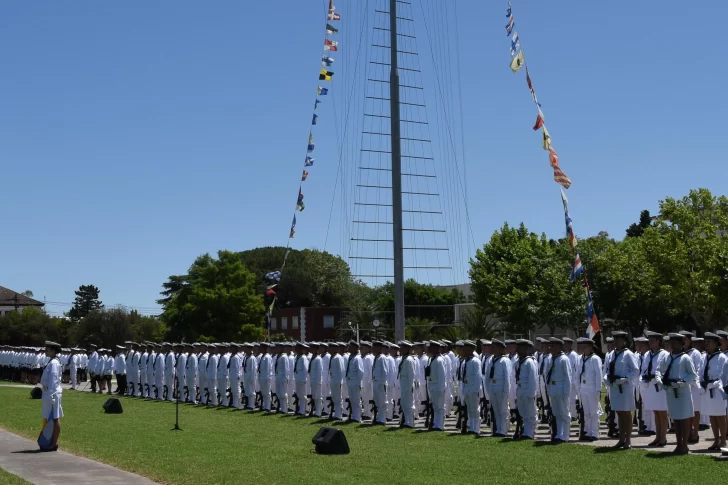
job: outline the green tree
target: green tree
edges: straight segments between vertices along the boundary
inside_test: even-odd
[[[411,317],[406,319],[406,325],[405,330],[406,338],[412,342],[428,340],[431,338],[432,331],[436,324],[434,321],[417,317]]]
[[[91,312],[103,308],[103,304],[99,298],[99,289],[92,285],[81,285],[74,295],[76,295],[73,306],[69,312],[69,315],[75,322],[87,316]]]
[[[643,210],[640,214],[639,222],[631,224],[626,231],[626,237],[640,237],[643,235],[646,228],[650,227],[652,220],[649,210]]]
[[[415,279],[405,281],[404,295],[405,315],[407,319],[415,317],[427,320],[431,320],[437,324],[452,324],[454,320],[454,304],[466,302],[462,292],[456,289],[439,288],[432,285],[419,283]],[[383,325],[394,328],[394,286],[393,282],[388,282],[371,290],[371,303],[381,312]]]
[[[64,340],[59,337],[58,325],[59,319],[50,316],[43,310],[33,307],[27,307],[21,311],[15,311],[8,313],[0,318],[0,342],[11,345],[18,345],[39,346],[46,340],[60,341],[63,345],[68,343]]]
[[[23,295],[30,298],[33,298],[34,294],[31,290],[26,290],[21,294]]]
[[[464,311],[461,317],[461,326],[465,338],[472,339],[478,339],[491,338],[495,335],[499,328],[500,323],[492,312],[484,309],[477,305],[475,307]]]
[[[219,340],[238,340],[242,335],[244,324],[262,326],[264,313],[263,299],[262,294],[256,294],[256,277],[245,266],[239,253],[219,250],[217,260],[208,254],[198,257],[185,276],[172,276],[164,286],[163,297],[159,302],[165,308],[161,318],[169,328],[169,338],[176,339],[196,340],[202,335]]]

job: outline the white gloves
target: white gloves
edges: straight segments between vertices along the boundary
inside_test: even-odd
[[[712,382],[711,382],[707,385],[707,389],[710,390],[710,389],[714,389],[721,386],[721,381],[717,380]]]
[[[624,384],[628,382],[628,379],[626,378],[619,378],[614,381],[615,386],[616,385],[620,385]]]

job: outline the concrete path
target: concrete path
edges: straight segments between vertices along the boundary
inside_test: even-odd
[[[152,481],[141,476],[126,472],[107,465],[60,451],[56,452],[40,453],[36,442],[21,437],[0,429],[0,467],[36,485],[93,485],[101,483],[105,485],[155,485]]]

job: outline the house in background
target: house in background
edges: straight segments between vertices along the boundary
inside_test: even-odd
[[[348,317],[349,309],[338,307],[311,307],[307,308],[293,308],[275,309],[272,314],[270,325],[270,335],[283,334],[287,337],[297,341],[305,342],[316,341],[329,341],[336,340],[337,330],[343,320]]]
[[[5,315],[13,311],[21,311],[28,307],[35,307],[41,310],[44,306],[44,303],[7,288],[0,286],[0,315]]]

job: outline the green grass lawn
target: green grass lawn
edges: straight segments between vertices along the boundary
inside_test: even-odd
[[[668,455],[634,450],[613,452],[574,444],[555,446],[540,442],[518,442],[489,438],[343,425],[352,453],[344,456],[320,456],[312,453],[311,438],[323,424],[314,419],[180,406],[180,424],[184,431],[171,431],[175,417],[173,404],[123,399],[124,414],[107,416],[100,411],[107,396],[85,393],[63,392],[63,406],[65,414],[60,445],[64,450],[104,462],[164,483],[198,485],[255,483],[336,484],[341,483],[396,484],[456,482],[485,483],[609,483],[712,483],[726,471],[726,464],[709,457]],[[35,440],[40,430],[40,401],[29,400],[28,389],[0,388],[0,427]]]
[[[13,474],[6,472],[4,469],[0,468],[0,484],[7,485],[30,485],[30,483],[23,479]]]

